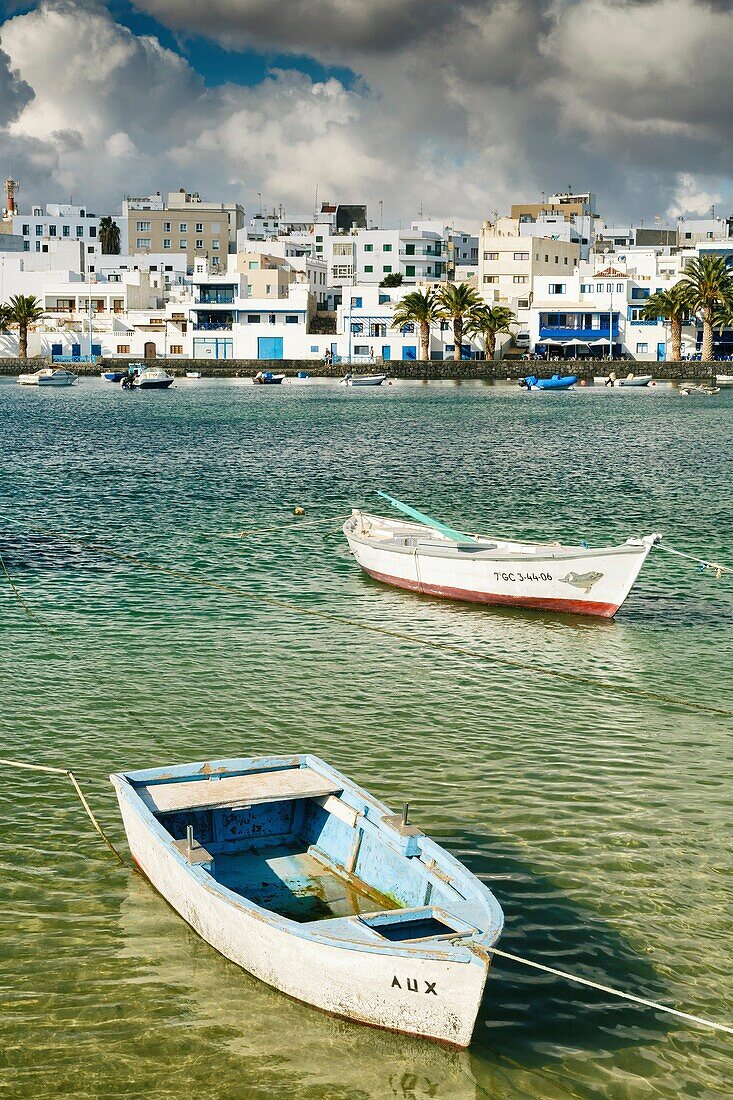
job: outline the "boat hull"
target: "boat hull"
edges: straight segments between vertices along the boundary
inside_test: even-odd
[[[422,594],[480,604],[611,618],[617,613],[634,583],[652,545],[643,539],[605,550],[591,551],[579,548],[575,554],[562,547],[539,547],[533,555],[473,554],[469,546],[456,550],[450,543],[424,550],[417,546],[403,550],[392,549],[382,541],[360,535],[356,516],[344,524],[344,532],[356,559],[363,570],[378,581]]]
[[[167,379],[151,381],[135,381],[133,384],[135,388],[144,389],[168,389],[173,383],[175,378],[167,378]]]
[[[489,970],[489,954],[476,948],[464,953],[465,961],[415,957],[399,950],[364,951],[345,939],[342,946],[320,942],[288,931],[267,920],[267,915],[212,888],[206,872],[192,869],[156,836],[156,822],[148,823],[133,804],[126,789],[113,777],[130,850],[135,862],[154,887],[207,943],[229,960],[286,995],[330,1013],[351,1020],[463,1047],[469,1045]]]

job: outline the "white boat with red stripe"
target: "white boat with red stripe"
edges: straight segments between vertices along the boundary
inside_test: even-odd
[[[657,534],[631,539],[619,545],[595,549],[586,545],[522,542],[462,533],[381,493],[392,505],[423,522],[408,522],[354,510],[342,529],[360,567],[376,580],[415,592],[469,602],[613,618],[626,599],[653,545],[662,538]]]

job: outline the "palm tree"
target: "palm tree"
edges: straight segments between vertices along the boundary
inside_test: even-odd
[[[704,255],[688,261],[683,279],[677,284],[681,297],[691,314],[701,317],[703,329],[701,357],[703,361],[711,361],[713,353],[713,328],[714,316],[719,309],[729,307],[733,299],[733,280],[724,259],[719,256]]]
[[[661,317],[670,324],[670,337],[672,352],[672,360],[679,361],[681,357],[682,327],[689,317],[689,311],[680,288],[682,284],[678,283],[669,289],[657,291],[646,300],[642,313],[643,319],[648,320],[655,320]]]
[[[9,305],[10,312],[9,323],[19,328],[19,357],[23,359],[27,358],[27,338],[29,325],[33,324],[38,321],[45,315],[38,299],[34,296],[15,295],[10,298]]]
[[[0,304],[0,332],[6,332],[8,327],[12,322],[12,310],[9,304]]]
[[[512,310],[507,307],[497,305],[492,307],[484,305],[476,310],[465,325],[465,331],[470,337],[483,337],[485,360],[494,360],[496,349],[496,338],[499,333],[509,333],[510,325],[516,322],[516,316]]]
[[[431,287],[424,291],[419,289],[404,296],[395,306],[394,318],[391,325],[392,328],[400,328],[407,324],[417,324],[420,330],[421,360],[429,360],[430,334],[431,325],[438,319],[438,308],[435,290]]]
[[[101,219],[99,227],[99,238],[103,255],[116,255],[120,253],[120,229],[110,216],[106,216]]]
[[[476,290],[467,283],[463,282],[459,284],[451,283],[444,286],[437,293],[438,311],[438,316],[453,322],[454,350],[454,359],[460,362],[461,358],[464,327],[476,311],[484,307],[485,303]]]

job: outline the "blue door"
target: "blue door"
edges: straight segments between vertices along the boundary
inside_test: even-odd
[[[417,356],[417,349],[416,345],[404,345],[402,351],[403,349],[403,360],[416,360]]]
[[[79,357],[81,354],[81,348],[80,344],[72,344],[71,351],[71,355],[74,357]]]
[[[102,348],[101,344],[96,344],[92,343],[92,356],[97,356],[101,357],[102,352]]]
[[[51,353],[52,357],[61,356],[63,355],[63,345],[59,343],[55,343],[51,345]]]
[[[382,345],[382,359],[386,361],[391,359],[391,345]]]
[[[283,337],[258,337],[258,358],[272,360],[283,359]]]
[[[659,342],[657,345],[657,361],[660,362],[664,361],[666,357],[666,346],[665,342]]]

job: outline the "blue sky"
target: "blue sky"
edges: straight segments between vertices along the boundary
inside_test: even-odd
[[[198,35],[178,35],[173,33],[154,18],[136,11],[132,4],[123,0],[112,0],[108,6],[117,21],[139,35],[153,35],[165,46],[183,55],[203,78],[207,86],[213,87],[229,82],[247,86],[259,85],[270,68],[294,69],[305,73],[313,79],[319,81],[333,75],[349,88],[355,79],[354,74],[347,68],[322,65],[309,57],[258,52],[254,50],[242,51],[228,50]]]

